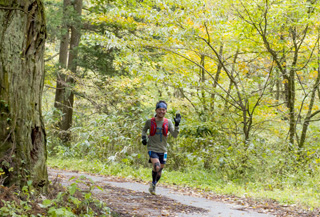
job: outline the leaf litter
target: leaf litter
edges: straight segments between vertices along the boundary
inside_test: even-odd
[[[148,216],[177,216],[178,213],[204,213],[207,211],[197,207],[185,205],[162,195],[155,196],[144,192],[139,192],[109,185],[102,182],[95,182],[104,190],[102,191],[97,189],[93,190],[94,196],[105,202],[113,212],[121,216],[128,217],[137,216],[135,217]],[[276,201],[271,199],[257,199],[249,197],[239,197],[232,195],[221,195],[203,190],[193,188],[174,185],[169,185],[161,184],[160,186],[166,187],[178,193],[190,196],[205,198],[211,200],[240,205],[237,209],[242,210],[253,210],[260,213],[269,213],[279,217],[320,217],[320,209],[308,210],[298,205],[283,205]],[[138,180],[134,180],[122,177],[106,176],[101,176],[109,181],[118,182],[133,182],[146,183]],[[59,174],[59,182],[71,184],[73,180],[68,180],[70,177],[63,175],[64,171],[59,169],[60,176]],[[49,176],[51,180],[57,175],[56,171],[49,168]],[[81,189],[86,190],[86,186],[84,183]],[[71,172],[78,173],[77,171],[73,171]],[[89,174],[92,175],[98,176],[95,174]]]
[[[205,209],[188,205],[182,204],[172,199],[162,195],[152,195],[148,193],[143,192],[139,192],[132,190],[113,186],[109,184],[104,183],[100,181],[95,182],[95,184],[100,186],[103,190],[95,189],[92,191],[95,197],[100,200],[106,203],[112,211],[120,216],[125,217],[139,217],[168,216],[172,217],[176,216],[181,213],[204,213],[208,211]],[[59,181],[65,185],[72,184],[73,180],[70,180],[70,176],[63,174],[63,171],[60,171],[63,175],[59,175]],[[83,183],[78,186],[84,191],[88,190],[87,185]],[[50,179],[56,176],[56,172],[52,172],[49,168],[49,175]],[[108,176],[108,180],[123,182],[125,179],[117,178],[114,180],[109,178]]]

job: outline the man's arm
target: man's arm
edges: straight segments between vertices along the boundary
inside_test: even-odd
[[[148,123],[148,119],[145,123],[145,124],[142,130],[142,144],[145,145],[147,144],[147,132],[150,127]]]
[[[170,134],[175,138],[177,138],[177,137],[179,133],[179,126],[174,126],[171,120],[168,121]]]
[[[147,136],[147,132],[150,128],[150,122],[148,119],[145,123],[145,124],[142,130],[142,136]]]

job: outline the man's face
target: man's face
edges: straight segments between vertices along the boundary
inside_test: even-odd
[[[156,109],[156,111],[157,117],[162,118],[164,117],[167,111],[165,108],[160,108]]]

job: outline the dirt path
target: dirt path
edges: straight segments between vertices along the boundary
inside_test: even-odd
[[[111,177],[107,177],[87,174],[54,169],[49,169],[49,176],[50,180],[58,179],[63,185],[68,185],[75,181],[75,179],[68,181],[72,177],[80,178],[79,177],[84,176],[93,181],[103,189],[103,191],[96,189],[93,191],[95,196],[107,203],[112,210],[120,216],[128,217],[137,216],[135,217],[145,216],[155,217],[159,216],[182,217],[236,217],[270,217],[274,215],[251,210],[244,206],[240,206],[236,204],[230,204],[204,198],[186,195],[172,189],[161,187],[157,187],[157,196],[150,195],[148,191],[148,185],[134,182],[126,182],[122,179]]]

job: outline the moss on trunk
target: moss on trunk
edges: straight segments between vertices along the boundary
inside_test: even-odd
[[[9,186],[14,184],[21,187],[26,184],[27,180],[32,180],[35,187],[46,189],[48,182],[46,166],[46,136],[41,113],[41,100],[44,78],[44,46],[46,35],[44,9],[41,0],[15,0],[17,1],[0,1],[0,23],[0,41],[0,134],[0,167],[4,170],[6,178],[4,184]],[[12,2],[4,7],[3,2],[7,3]]]

